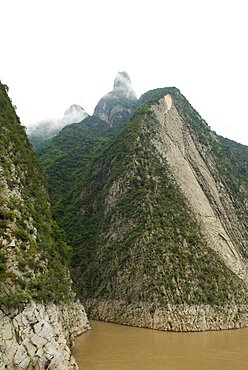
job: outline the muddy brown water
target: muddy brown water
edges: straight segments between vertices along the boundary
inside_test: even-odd
[[[92,330],[80,336],[76,340],[73,352],[80,370],[206,370],[248,370],[248,329],[217,331],[219,332],[180,333],[164,332],[153,330],[124,326],[108,323],[96,321],[91,321]]]

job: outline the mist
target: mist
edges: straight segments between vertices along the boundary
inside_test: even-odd
[[[30,138],[35,142],[36,137],[39,138],[39,141],[45,141],[58,134],[61,129],[70,124],[75,123],[82,121],[90,115],[80,106],[75,104],[69,107],[65,112],[63,117],[61,118],[45,119],[28,126],[27,129],[27,133]]]

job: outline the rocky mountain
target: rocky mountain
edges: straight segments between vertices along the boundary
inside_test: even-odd
[[[44,142],[57,135],[61,130],[61,129],[70,124],[79,122],[83,120],[88,117],[88,113],[79,105],[74,104],[69,107],[65,112],[63,118],[50,120],[49,119],[38,122],[36,124],[29,126],[27,132],[30,140],[33,145],[34,149],[39,150]]]
[[[64,233],[52,219],[48,197],[42,174],[38,165],[30,143],[7,94],[7,87],[0,83],[0,130],[1,134],[0,149],[1,166],[0,171],[0,305],[0,346],[1,350],[0,363],[0,369],[73,369],[77,368],[70,349],[75,336],[89,329],[89,324],[83,307],[77,299],[72,289],[72,284],[68,268],[69,257],[71,252],[69,247],[65,242]]]
[[[217,136],[176,88],[167,88],[150,91],[141,97],[132,109],[132,116],[123,127],[124,116],[111,118],[115,103],[108,105],[108,98],[112,99],[115,91],[122,82],[115,82],[114,90],[100,101],[94,113],[109,123],[105,126],[99,122],[88,122],[87,130],[81,123],[69,126],[47,144],[40,156],[40,161],[47,173],[54,213],[58,222],[63,226],[74,249],[73,266],[74,278],[91,318],[163,330],[185,331],[212,330],[248,326],[247,267],[248,243],[248,148]],[[70,162],[74,163],[74,157],[76,165],[71,167]]]
[[[131,80],[126,72],[119,72],[115,78],[113,90],[104,96],[98,103],[94,111],[94,117],[98,117],[103,121],[108,123],[110,127],[115,126],[115,127],[120,126],[131,116],[136,106],[137,100],[136,95],[132,87]],[[39,151],[48,140],[57,135],[65,127],[73,123],[77,123],[82,121],[89,116],[81,106],[74,104],[66,110],[62,119],[44,120],[28,127],[27,132],[30,140],[34,147],[35,151]]]
[[[114,82],[114,86],[112,91],[105,95],[98,103],[94,111],[94,115],[98,116],[103,120],[107,122],[110,126],[117,125],[122,125],[132,114],[136,105],[137,100],[136,95],[132,87],[131,80],[129,76],[126,72],[118,72]]]

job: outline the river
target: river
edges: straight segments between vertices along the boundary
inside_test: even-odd
[[[206,370],[248,370],[248,329],[217,331],[219,332],[181,333],[163,332],[159,331],[118,325],[96,321],[91,321],[92,330],[84,334],[77,338],[73,352],[79,366],[79,370]]]

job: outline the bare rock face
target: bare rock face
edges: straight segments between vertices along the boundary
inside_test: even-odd
[[[88,302],[88,309],[90,313],[96,320],[100,320],[132,326],[155,329],[156,330],[182,332],[191,332],[242,328],[248,326],[248,311],[246,305],[234,305],[216,306],[204,304],[196,304],[192,305],[186,304],[174,304],[162,305],[156,302],[152,304],[147,302],[133,303],[126,305],[126,301],[112,300],[103,300],[93,299]]]
[[[136,95],[132,87],[131,80],[129,76],[126,72],[118,72],[114,82],[114,86],[112,91],[105,95],[98,103],[94,111],[94,115],[98,116],[103,120],[109,123],[110,126],[117,125],[122,125],[132,114],[136,105],[137,100]]]
[[[157,134],[153,140],[154,145],[159,153],[168,163],[175,179],[183,193],[191,205],[202,227],[203,232],[209,247],[217,251],[227,266],[237,275],[248,283],[248,263],[242,256],[240,252],[240,247],[244,244],[243,248],[248,249],[248,241],[245,234],[245,225],[241,223],[236,214],[234,204],[224,185],[220,180],[215,177],[218,172],[215,166],[214,158],[209,155],[204,153],[204,149],[192,136],[186,124],[180,116],[171,96],[168,94],[161,99],[159,105],[154,105],[153,110],[156,116],[158,124],[156,128]]]
[[[76,336],[90,329],[89,323],[83,307],[79,302],[75,302],[67,304],[49,304],[45,305],[39,303],[31,302],[14,309],[1,305],[0,310],[0,346],[1,350],[0,365],[0,369],[16,369],[20,370],[37,369],[55,369],[59,370],[78,369],[73,357],[70,349]]]

